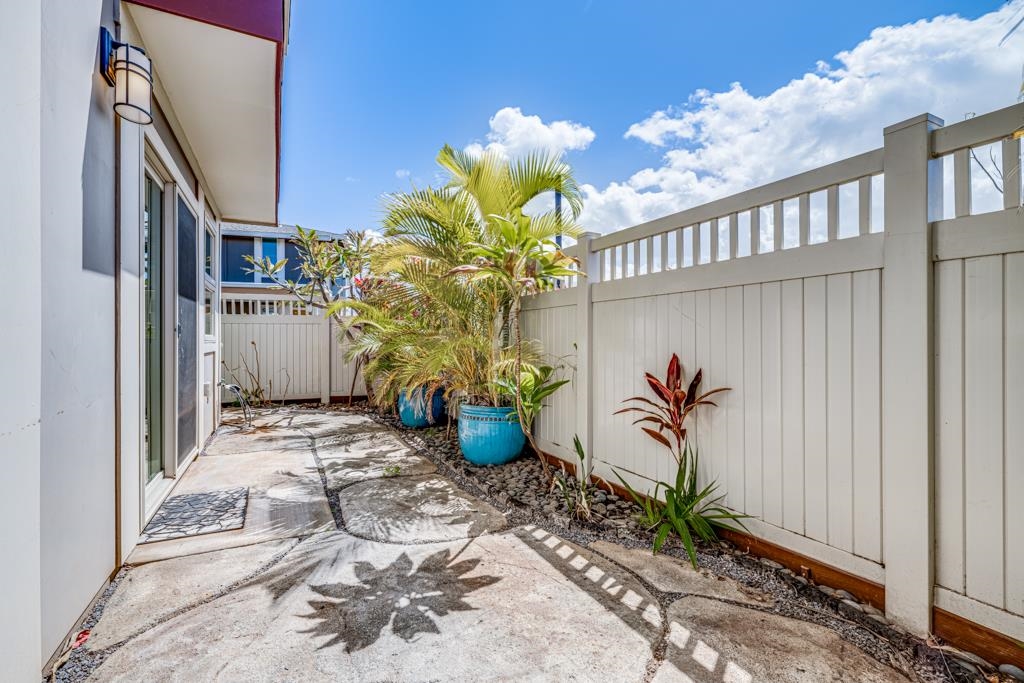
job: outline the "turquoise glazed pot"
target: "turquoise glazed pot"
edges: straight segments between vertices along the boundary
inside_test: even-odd
[[[406,391],[399,392],[398,403],[399,416],[403,425],[412,428],[422,428],[439,422],[445,413],[445,407],[443,393],[440,389],[435,391],[429,404],[426,398],[429,391],[424,387],[412,391],[411,397],[407,397]]]
[[[460,408],[458,420],[458,433],[461,450],[465,458],[475,465],[497,465],[509,462],[519,455],[525,445],[525,438],[514,408],[504,407],[477,406],[464,404]]]

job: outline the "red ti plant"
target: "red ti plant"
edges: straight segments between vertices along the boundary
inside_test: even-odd
[[[643,414],[632,424],[649,423],[655,425],[656,429],[646,426],[642,426],[643,431],[660,444],[668,448],[677,462],[681,464],[683,457],[687,431],[684,423],[689,414],[700,405],[718,406],[708,398],[717,393],[730,390],[724,387],[711,390],[703,394],[697,395],[702,379],[702,370],[698,370],[685,390],[682,389],[682,368],[677,354],[673,353],[668,365],[664,383],[649,372],[645,372],[645,379],[659,400],[656,402],[642,396],[637,396],[626,399],[622,403],[635,402],[642,405],[623,408],[613,414],[636,412]]]

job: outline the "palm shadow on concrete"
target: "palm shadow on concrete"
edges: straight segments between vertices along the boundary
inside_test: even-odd
[[[340,502],[347,530],[358,537],[390,543],[417,543],[470,538],[502,529],[506,524],[504,516],[486,503],[461,491],[449,481],[432,475],[368,479],[341,490]]]
[[[440,634],[438,620],[452,612],[476,610],[465,598],[473,592],[499,582],[500,576],[469,576],[481,562],[478,558],[455,561],[458,554],[445,549],[428,556],[416,568],[405,551],[388,566],[379,568],[366,561],[355,562],[353,568],[359,584],[331,583],[309,586],[323,598],[307,601],[312,612],[301,616],[315,622],[311,628],[301,632],[328,639],[317,649],[323,649],[342,644],[348,654],[375,644],[389,626],[392,633],[410,643],[423,633]]]

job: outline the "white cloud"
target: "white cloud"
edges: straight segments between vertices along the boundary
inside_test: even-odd
[[[607,232],[652,219],[880,146],[883,127],[928,110],[954,124],[970,112],[982,113],[1012,104],[1017,94],[1024,57],[1024,32],[1017,33],[1001,47],[997,45],[1009,27],[1006,21],[1024,5],[1020,0],[974,21],[949,15],[896,27],[880,27],[853,49],[836,54],[833,64],[819,62],[815,68],[765,96],[754,96],[737,82],[723,92],[696,91],[683,106],[666,108],[629,127],[624,136],[666,149],[660,167],[640,169],[627,179],[601,188],[584,184],[586,198],[582,223],[587,229]]]
[[[524,115],[519,107],[506,107],[499,110],[489,121],[490,129],[486,137],[487,143],[475,142],[466,147],[466,151],[472,154],[480,154],[485,150],[494,152],[507,157],[514,157],[535,151],[543,151],[559,157],[567,151],[587,149],[596,137],[594,131],[588,127],[571,121],[553,121],[546,125],[538,115]]]
[[[400,168],[395,171],[395,177],[399,179],[404,179],[409,178],[411,174],[408,169]]]

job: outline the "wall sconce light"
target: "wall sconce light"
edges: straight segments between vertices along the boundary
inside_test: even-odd
[[[120,118],[142,125],[149,125],[152,121],[152,79],[151,62],[142,48],[114,40],[107,28],[100,27],[100,71],[107,83],[115,89],[114,111]]]

